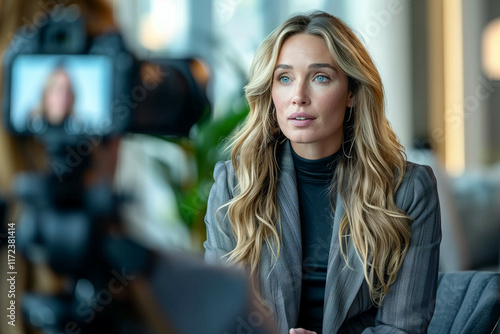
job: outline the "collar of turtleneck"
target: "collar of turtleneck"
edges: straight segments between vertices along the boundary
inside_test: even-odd
[[[294,165],[296,173],[298,180],[307,182],[316,183],[322,183],[331,181],[332,178],[341,155],[340,149],[335,153],[327,157],[320,159],[312,160],[303,158],[298,155],[292,148],[292,153]]]

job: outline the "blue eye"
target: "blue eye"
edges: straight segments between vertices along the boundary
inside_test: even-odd
[[[316,79],[315,77],[316,81],[321,82],[326,82],[330,79],[325,76],[321,75],[320,75],[316,77]]]
[[[284,83],[288,83],[290,82],[290,78],[285,76],[281,76],[279,79],[280,82]]]

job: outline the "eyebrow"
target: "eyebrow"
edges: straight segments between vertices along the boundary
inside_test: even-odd
[[[313,63],[308,66],[309,70],[310,69],[329,68],[335,71],[337,71],[337,69],[335,67],[328,63]],[[278,64],[275,68],[276,71],[278,68],[285,69],[292,69],[294,68],[290,65],[284,64]]]

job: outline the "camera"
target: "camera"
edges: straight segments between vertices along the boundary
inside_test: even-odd
[[[194,59],[156,59],[140,61],[127,49],[120,34],[113,32],[91,37],[87,35],[85,20],[74,11],[78,8],[63,8],[57,7],[52,13],[45,24],[33,31],[21,28],[4,55],[4,85],[3,98],[4,122],[9,130],[16,135],[34,135],[50,141],[74,142],[83,136],[100,136],[104,137],[131,132],[181,136],[188,135],[191,128],[200,118],[210,110],[206,93],[206,80],[199,79],[207,76],[202,62]]]
[[[187,136],[195,123],[210,112],[206,91],[207,75],[202,62],[194,59],[160,59],[141,61],[128,51],[120,34],[112,32],[94,36],[88,36],[85,20],[74,6],[64,7],[56,6],[44,24],[33,29],[20,28],[3,57],[3,107],[5,127],[14,135],[35,137],[44,144],[50,167],[46,173],[29,172],[17,175],[14,184],[14,192],[23,205],[17,228],[17,247],[27,260],[34,263],[45,263],[68,281],[63,292],[56,296],[44,296],[29,292],[23,294],[22,310],[27,323],[47,333],[67,333],[68,325],[82,333],[132,333],[133,323],[127,330],[124,320],[131,309],[131,305],[112,299],[108,283],[116,281],[117,273],[143,273],[152,261],[150,251],[123,236],[110,235],[110,228],[120,231],[121,218],[118,209],[129,197],[115,194],[108,183],[86,184],[85,175],[89,168],[92,147],[104,143],[110,138],[129,132],[158,135]],[[88,310],[110,304],[105,310],[89,314]],[[114,301],[103,300],[109,297]]]

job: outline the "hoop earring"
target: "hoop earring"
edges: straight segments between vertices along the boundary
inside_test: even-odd
[[[344,155],[346,159],[351,159],[352,157],[351,155],[354,143],[353,139],[352,141],[351,139],[351,144],[349,150],[349,154],[346,154],[345,150],[345,146],[343,142],[342,146],[343,154]]]
[[[344,121],[345,126],[344,130],[343,135],[342,147],[343,155],[348,159],[352,158],[351,154],[353,149],[354,143],[354,134],[352,133],[347,133],[348,131],[352,132],[354,129],[354,125],[349,125],[350,120],[351,122],[353,107],[349,107],[349,115],[348,119]],[[349,153],[347,154],[345,150],[345,146],[347,145],[350,144]]]
[[[348,122],[349,122],[352,116],[352,111],[353,107],[351,107],[353,106],[349,107],[349,118],[345,121]]]

